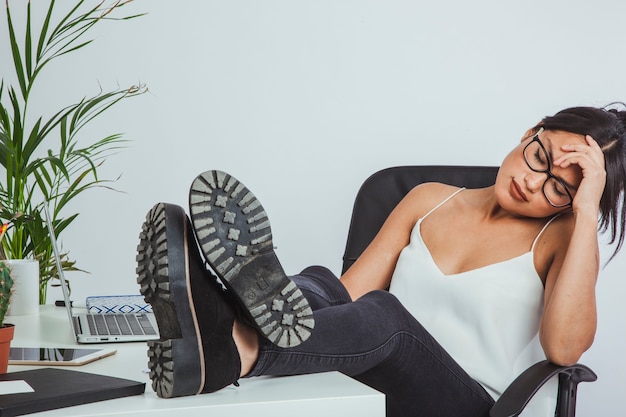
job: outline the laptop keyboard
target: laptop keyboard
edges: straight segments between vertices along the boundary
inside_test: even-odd
[[[157,333],[145,314],[92,314],[87,316],[88,324],[91,334],[96,335],[156,335]]]

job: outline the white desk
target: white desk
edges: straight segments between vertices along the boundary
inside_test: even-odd
[[[356,415],[362,417],[381,417],[385,415],[385,402],[384,395],[339,373],[332,373],[287,377],[264,377],[239,380],[240,387],[231,386],[215,393],[169,399],[161,399],[153,392],[147,372],[146,343],[119,343],[100,345],[79,345],[98,347],[114,347],[118,352],[114,355],[83,366],[67,368],[81,371],[119,377],[138,381],[146,382],[146,392],[140,395],[33,414],[28,416],[57,417],[88,416],[145,416],[156,417],[177,415],[182,417],[195,416],[228,417],[249,415],[274,417],[289,416],[307,417]],[[51,305],[41,306],[39,315],[8,317],[6,321],[16,325],[13,346],[34,347],[77,347],[73,339],[65,309]],[[30,369],[34,367],[10,365],[8,372]]]

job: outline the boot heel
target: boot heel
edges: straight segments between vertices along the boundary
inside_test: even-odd
[[[189,219],[181,207],[159,202],[148,213],[140,234],[140,242],[137,248],[137,279],[142,295],[151,305],[159,327],[160,339],[148,341],[148,365],[153,388],[157,395],[164,398],[185,396],[217,391],[237,381],[241,371],[241,365],[237,349],[232,337],[234,314],[214,276],[207,271],[193,235]]]
[[[313,313],[304,295],[285,274],[273,250],[272,235],[269,219],[259,200],[237,179],[221,171],[208,171],[196,177],[191,186],[189,198],[191,220],[196,236],[205,259],[229,291],[234,294],[252,322],[268,340],[281,347],[294,347],[308,339],[314,327]]]
[[[198,372],[198,366],[197,362],[192,360],[186,361],[183,355],[176,352],[185,351],[185,346],[179,346],[185,343],[182,339],[169,339],[165,340],[152,340],[147,342],[148,348],[148,367],[150,371],[149,375],[152,381],[152,387],[159,397],[166,398],[194,395],[201,393],[203,386],[203,382],[201,376]]]

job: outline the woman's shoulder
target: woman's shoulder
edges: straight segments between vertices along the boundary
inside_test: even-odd
[[[432,182],[426,182],[428,183],[423,183],[416,186],[406,195],[409,197],[415,199],[421,199],[427,204],[436,200],[437,204],[447,198],[459,189],[459,187],[454,186],[442,183]]]
[[[569,241],[569,237],[573,232],[575,219],[573,212],[564,212],[554,216],[553,218],[547,220],[549,223],[542,234],[542,239],[546,239],[548,241],[553,241],[559,243],[563,243],[566,248]]]
[[[570,212],[565,212],[555,216],[554,218],[548,220],[541,233],[535,246],[540,250],[535,250],[536,267],[541,276],[545,277],[549,268],[556,259],[561,259],[565,256],[574,228],[574,214]]]
[[[453,186],[447,184],[432,182],[418,184],[408,193],[404,200],[416,211],[418,212],[420,217],[459,190],[459,187]]]

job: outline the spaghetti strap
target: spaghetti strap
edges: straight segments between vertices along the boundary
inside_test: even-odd
[[[555,215],[548,221],[546,223],[540,231],[533,242],[531,249],[531,253],[532,251],[534,254],[534,250],[535,246],[539,239],[542,234],[553,220],[554,220],[562,214],[562,212]]]
[[[466,189],[465,187],[461,187],[438,204],[423,216],[420,220],[420,221],[424,219],[444,204],[451,199],[457,194],[462,191]]]

